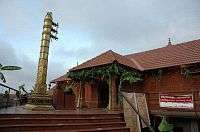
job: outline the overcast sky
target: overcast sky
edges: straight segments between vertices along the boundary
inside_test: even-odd
[[[22,71],[10,72],[6,72],[5,75],[7,80],[7,84],[14,87],[24,83],[26,84],[26,89],[32,89],[35,83],[42,29],[44,16],[45,16],[47,11],[52,11],[53,15],[54,21],[59,23],[59,28],[58,41],[53,41],[51,44],[50,49],[48,75],[48,81],[49,81],[67,72],[68,69],[76,65],[78,60],[79,64],[107,50],[111,49],[123,55],[126,54],[139,52],[164,46],[166,46],[169,36],[172,40],[172,44],[188,41],[200,38],[200,0],[116,0],[35,0],[0,0],[0,63],[4,65],[17,65],[22,67]]]

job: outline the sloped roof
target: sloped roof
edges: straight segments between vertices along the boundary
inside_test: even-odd
[[[200,39],[196,40],[195,40],[178,44],[175,45],[169,44],[167,46],[160,48],[147,51],[138,53],[131,54],[123,56],[114,52],[111,50],[108,51],[99,55],[99,56],[93,58],[71,69],[71,71],[76,70],[92,67],[108,64],[112,63],[116,61],[121,64],[125,65],[129,67],[137,69],[142,71],[147,70],[161,68],[174,66],[179,65],[189,64],[196,63],[200,62]]]
[[[178,44],[174,45],[168,45],[164,47],[147,51],[138,53],[131,54],[123,56],[114,52],[110,50],[95,57],[71,69],[71,71],[76,70],[92,67],[108,64],[110,64],[116,61],[121,64],[137,69],[141,71],[154,69],[168,67],[187,64],[200,63],[200,39],[196,40],[195,40]],[[64,81],[70,79],[65,75],[64,75],[60,77],[51,81],[51,82],[55,82]]]
[[[160,48],[143,52],[127,55],[125,56],[128,58],[133,61],[137,63],[141,70],[147,70],[161,68],[174,66],[179,65],[196,63],[200,62],[200,39],[196,40],[195,40],[174,45],[169,44],[165,47]]]
[[[115,61],[116,61],[120,64],[136,69],[138,69],[137,65],[132,61],[125,57],[112,51],[113,50],[110,50],[106,52],[101,54],[100,55],[93,58],[75,67],[70,70],[71,71],[73,71],[86,68],[100,66],[113,63]]]
[[[59,77],[51,81],[51,83],[62,82],[66,81],[70,81],[71,79],[67,77],[66,73],[65,75]]]

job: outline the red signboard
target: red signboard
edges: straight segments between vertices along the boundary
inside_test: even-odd
[[[193,104],[193,95],[180,95],[174,96],[161,94],[159,97],[159,101],[160,107],[171,108],[177,108],[192,109],[194,107]]]

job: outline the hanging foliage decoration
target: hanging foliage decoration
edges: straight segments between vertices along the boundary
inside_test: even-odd
[[[182,74],[187,78],[185,79],[190,79],[191,77],[191,71],[187,68],[183,68],[181,72],[182,72]]]
[[[67,76],[78,81],[79,80],[86,81],[84,82],[89,82],[93,80],[94,79],[101,78],[99,79],[105,80],[109,78],[109,76],[115,75],[120,76],[120,82],[122,82],[126,81],[130,83],[131,84],[140,81],[142,81],[142,78],[140,73],[136,71],[125,68],[118,64],[118,63],[115,62],[110,65],[108,65],[100,67],[94,67],[90,69],[84,69],[77,71],[70,71]]]
[[[111,86],[111,76],[113,76],[114,75],[119,77],[120,79],[119,85],[118,87],[118,91],[119,91],[121,91],[122,87],[122,83],[125,82],[129,82],[127,83],[132,84],[143,80],[142,77],[141,73],[135,70],[131,70],[121,65],[116,62],[114,62],[114,63],[100,67],[94,67],[90,69],[84,69],[77,71],[72,71],[68,72],[68,77],[71,78],[76,81],[83,81],[83,83],[86,82],[91,82],[95,79],[99,79],[108,81],[108,84],[110,88]],[[118,92],[118,100],[119,104],[122,104],[122,95]]]
[[[158,79],[159,81],[161,79],[163,72],[163,70],[161,69],[154,69],[150,71],[150,72],[152,76],[153,77]]]

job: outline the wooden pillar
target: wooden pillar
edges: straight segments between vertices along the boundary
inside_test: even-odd
[[[84,82],[80,82],[80,102],[79,100],[80,103],[79,108],[83,108],[85,105],[85,83]]]
[[[117,107],[117,91],[116,80],[116,76],[114,75],[110,75],[109,78],[109,102],[108,109],[111,110],[115,110]]]

